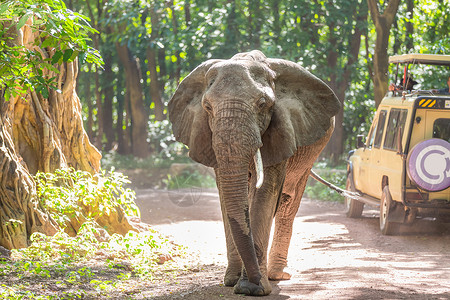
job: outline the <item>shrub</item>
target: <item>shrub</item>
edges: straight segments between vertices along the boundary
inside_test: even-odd
[[[117,208],[121,209],[127,216],[139,216],[139,210],[135,202],[135,192],[129,188],[125,188],[123,184],[130,183],[124,175],[113,170],[107,172],[103,170],[99,173],[93,175],[88,172],[71,168],[58,170],[53,173],[45,173],[39,172],[34,176],[37,184],[37,195],[39,200],[46,209],[62,229],[66,228],[74,219],[82,221],[91,221],[93,222],[104,214],[108,215]]]
[[[335,191],[331,189],[323,184],[318,182],[314,179],[310,177],[308,180],[307,185],[305,189],[305,196],[314,199],[343,202],[344,197],[339,194]],[[328,168],[326,163],[316,163],[314,169],[322,178],[331,183],[341,188],[345,189],[346,183],[346,177],[345,166],[338,166],[337,168],[333,169]]]

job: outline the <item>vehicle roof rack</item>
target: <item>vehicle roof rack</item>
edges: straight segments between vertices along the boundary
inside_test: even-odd
[[[410,54],[396,55],[389,57],[389,63],[393,63],[400,64],[398,63],[417,64],[441,65],[450,66],[450,55],[428,54],[421,54],[414,53]]]

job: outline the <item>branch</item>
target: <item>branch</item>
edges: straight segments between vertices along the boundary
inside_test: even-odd
[[[376,0],[367,0],[368,5],[372,21],[375,23],[377,23],[380,15],[378,8],[378,4],[377,6],[378,1]]]
[[[388,2],[388,5],[383,14],[383,16],[385,16],[390,28],[393,22],[395,16],[397,12],[400,1],[401,0],[392,0]]]

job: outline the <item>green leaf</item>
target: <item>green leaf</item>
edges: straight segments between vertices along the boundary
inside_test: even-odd
[[[11,4],[13,3],[12,1],[8,1],[0,5],[0,15],[6,12]]]
[[[67,49],[64,53],[63,57],[63,61],[66,62],[68,62],[70,58],[71,58],[74,51],[71,49]]]
[[[52,58],[52,61],[51,59],[52,64],[58,63],[63,54],[62,52],[58,50],[59,51],[56,51]]]
[[[52,37],[48,37],[42,42],[41,47],[44,48],[45,48],[49,46],[54,44],[54,39]]]
[[[29,18],[32,13],[26,13],[26,14],[22,16],[17,24],[17,28],[18,30],[23,27]]]
[[[87,56],[86,52],[81,52],[79,56],[80,63],[83,64],[86,62],[86,56]]]
[[[49,93],[47,88],[46,86],[42,86],[42,88],[40,92],[41,94],[44,98],[48,98],[49,97]]]
[[[5,101],[9,101],[11,95],[10,90],[8,87],[5,92],[4,97]]]
[[[69,60],[69,62],[70,62],[74,61],[77,56],[78,58],[79,52],[80,51],[73,51],[73,52]]]

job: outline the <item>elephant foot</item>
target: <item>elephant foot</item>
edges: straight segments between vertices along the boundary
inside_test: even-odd
[[[230,287],[235,286],[239,280],[241,276],[241,272],[242,268],[240,265],[238,268],[230,266],[228,266],[224,277],[224,285]]]
[[[279,269],[272,268],[271,270],[269,267],[268,276],[269,280],[275,281],[288,280],[291,278],[291,274]]]
[[[267,278],[261,278],[260,283],[257,285],[251,282],[246,278],[241,277],[237,283],[234,287],[234,293],[237,294],[244,294],[248,296],[263,296],[268,295],[271,293],[272,289],[270,284]]]
[[[269,280],[277,281],[284,280],[290,280],[292,275],[287,272],[283,271],[286,266],[286,264],[282,264],[284,265],[273,266],[275,265],[269,265],[268,271],[267,274],[269,278]]]

